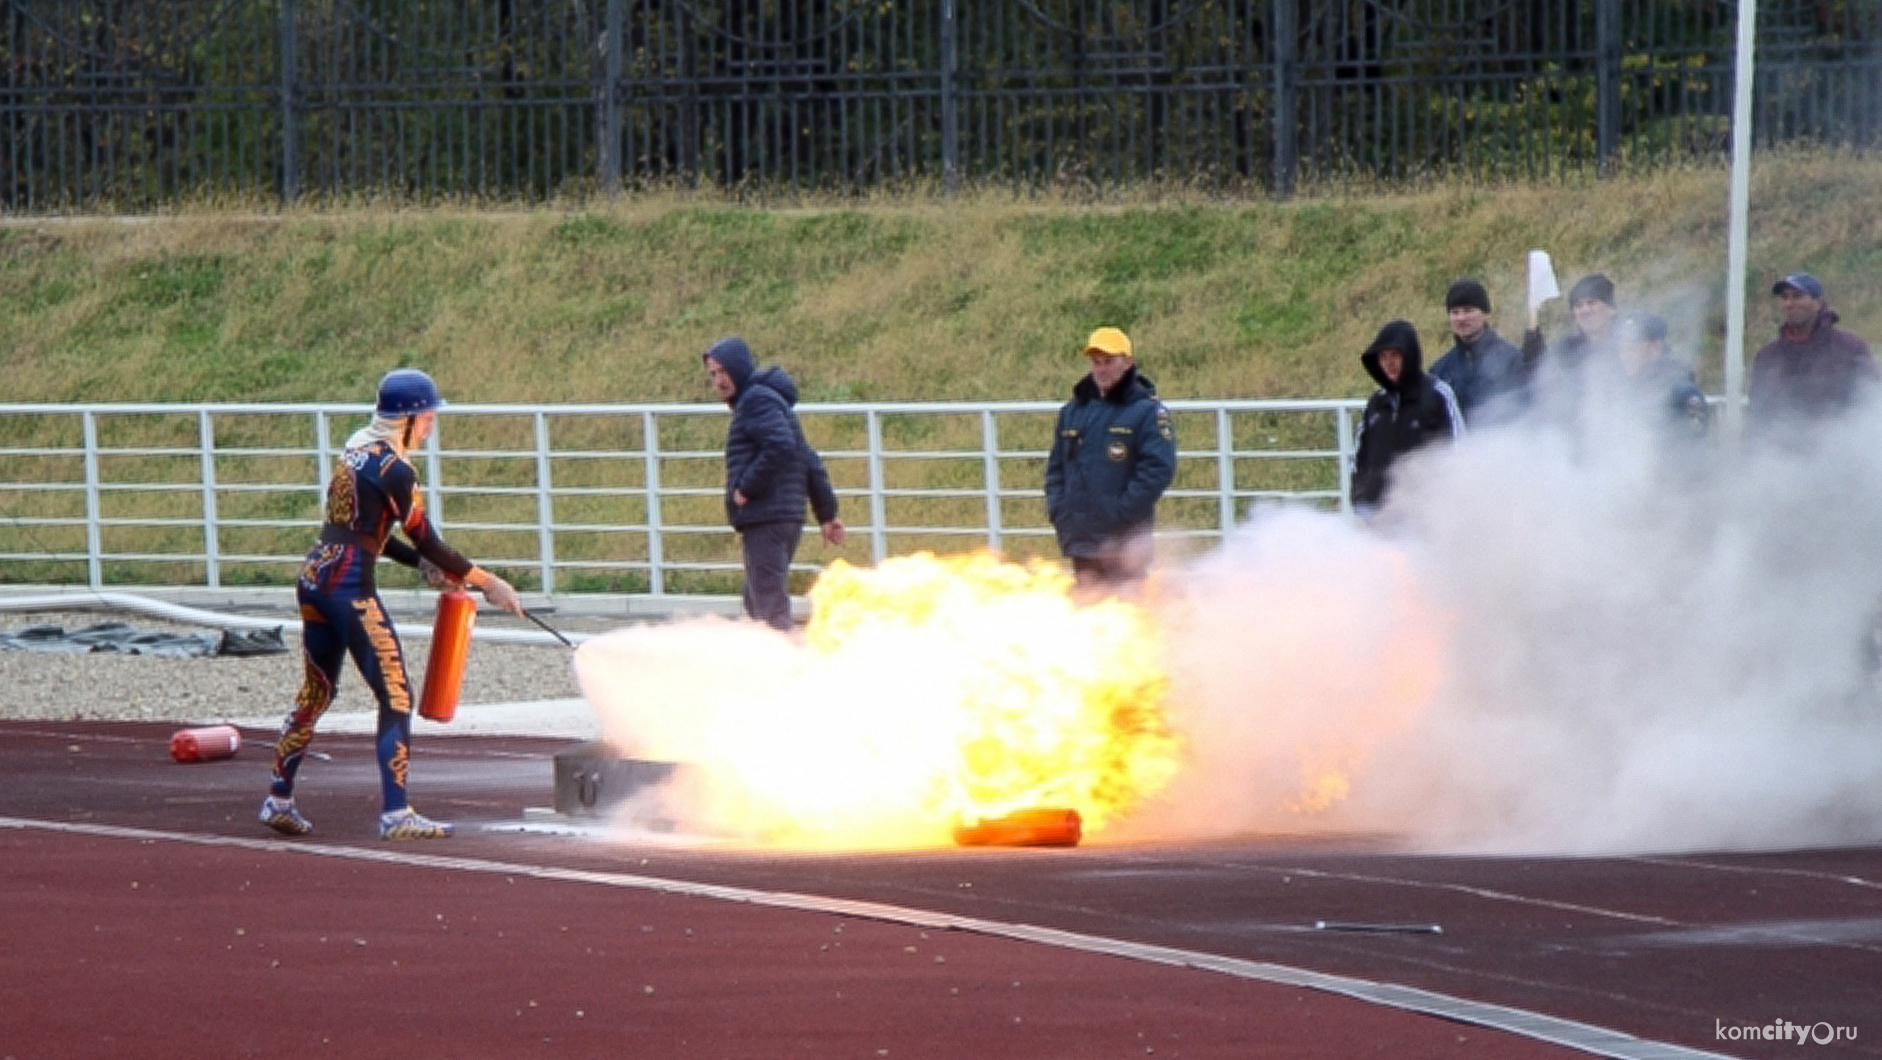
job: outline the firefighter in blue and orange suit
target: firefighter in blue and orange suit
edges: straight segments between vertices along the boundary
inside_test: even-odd
[[[481,590],[490,604],[522,615],[517,594],[505,580],[477,567],[444,542],[427,517],[407,453],[427,439],[443,401],[429,376],[412,368],[387,373],[379,387],[374,420],[348,439],[327,492],[325,524],[299,575],[296,592],[303,621],[304,681],[277,744],[271,791],[259,810],[261,823],[286,835],[306,835],[313,826],[294,804],[293,784],[319,718],[331,702],[345,658],[350,654],[378,703],[377,750],[383,797],[378,833],[382,839],[442,838],[451,835],[452,825],[423,817],[409,805],[406,789],[413,697],[398,638],[375,590],[374,565],[380,555],[423,571],[433,586],[459,582]],[[402,529],[410,544],[391,535],[394,528]]]

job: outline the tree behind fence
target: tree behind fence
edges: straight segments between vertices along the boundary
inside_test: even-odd
[[[857,191],[882,187],[1170,181],[1234,192],[1287,192],[1298,182],[1530,179],[1617,165],[1647,166],[1720,155],[1727,145],[1735,5],[1710,0],[803,0],[0,0],[0,208],[148,208],[187,199],[540,200],[652,184],[780,191]],[[1761,141],[1870,145],[1882,131],[1882,5],[1869,0],[1763,0],[1756,125]]]

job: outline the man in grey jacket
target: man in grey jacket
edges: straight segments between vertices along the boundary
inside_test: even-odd
[[[798,394],[794,383],[779,365],[756,371],[751,351],[743,339],[733,336],[719,340],[702,356],[714,389],[733,410],[725,448],[726,477],[725,502],[728,519],[740,536],[745,570],[744,604],[747,615],[781,630],[792,629],[788,583],[789,566],[803,529],[807,497],[827,545],[842,545],[846,531],[838,516],[838,502],[819,455],[808,445],[793,410]]]

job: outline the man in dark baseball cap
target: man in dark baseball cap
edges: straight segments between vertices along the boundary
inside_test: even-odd
[[[1772,295],[1780,297],[1787,291],[1797,291],[1819,301],[1827,300],[1826,291],[1820,280],[1810,273],[1795,273],[1784,277],[1775,283],[1772,289]]]
[[[1839,316],[1828,304],[1826,289],[1820,280],[1809,273],[1792,273],[1772,285],[1783,321],[1778,338],[1757,353],[1751,371],[1747,427],[1752,436],[1798,443],[1808,429],[1840,416],[1867,395],[1879,378],[1876,363],[1867,345],[1860,338],[1838,327]]]
[[[1704,438],[1710,423],[1710,409],[1703,394],[1696,385],[1691,364],[1671,352],[1668,342],[1669,329],[1664,319],[1650,312],[1634,311],[1623,316],[1615,327],[1617,359],[1633,397],[1643,403],[1658,427],[1671,437]]]
[[[1447,385],[1455,396],[1467,423],[1474,427],[1512,418],[1523,409],[1527,375],[1519,349],[1498,335],[1489,323],[1491,303],[1488,291],[1480,281],[1468,277],[1455,280],[1447,290],[1445,302],[1455,345],[1430,367],[1429,374]]]

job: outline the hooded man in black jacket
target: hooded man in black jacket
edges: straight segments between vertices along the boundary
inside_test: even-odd
[[[1363,516],[1370,516],[1382,504],[1389,485],[1389,470],[1399,457],[1435,440],[1450,440],[1463,436],[1464,417],[1449,385],[1423,371],[1421,343],[1414,327],[1409,321],[1394,320],[1385,325],[1361,357],[1363,367],[1381,386],[1370,399],[1364,413],[1354,465],[1351,495],[1353,507]]]
[[[819,455],[808,444],[792,409],[798,397],[794,381],[777,365],[758,371],[745,340],[735,336],[719,340],[702,356],[716,393],[733,409],[725,449],[726,476],[725,502],[728,519],[740,536],[745,570],[744,606],[748,615],[781,630],[792,629],[788,583],[789,566],[802,532],[807,497],[828,545],[841,546],[846,531],[838,516],[838,502]]]
[[[1074,388],[1074,397],[1059,413],[1045,478],[1048,514],[1055,527],[1062,553],[1071,559],[1081,597],[1134,592],[1148,572],[1156,504],[1172,480],[1176,461],[1175,433],[1168,409],[1157,399],[1153,382],[1137,373],[1128,336],[1120,329],[1108,327],[1094,330],[1084,350],[1092,369]]]

